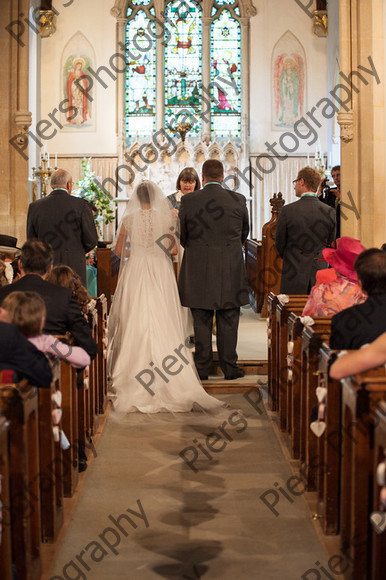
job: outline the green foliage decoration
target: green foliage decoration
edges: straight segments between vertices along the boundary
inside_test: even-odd
[[[91,157],[89,158],[83,158],[81,163],[82,169],[82,174],[81,178],[76,184],[77,188],[73,191],[73,195],[85,199],[95,205],[98,211],[98,214],[94,216],[98,230],[100,228],[100,216],[102,216],[103,224],[108,224],[115,220],[115,211],[117,200],[112,198],[106,189],[102,188],[101,178],[100,176],[96,177],[95,171],[91,171]]]

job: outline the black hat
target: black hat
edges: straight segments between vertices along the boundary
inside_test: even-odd
[[[17,238],[11,236],[0,234],[0,251],[3,252],[15,253],[15,256],[19,256],[21,252],[20,248],[16,247],[17,242]],[[14,252],[11,251],[13,250]]]

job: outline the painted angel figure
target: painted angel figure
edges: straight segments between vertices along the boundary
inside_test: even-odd
[[[290,56],[283,54],[277,57],[274,67],[274,89],[276,109],[276,115],[278,119],[278,125],[285,127],[293,127],[294,123],[299,119],[303,111],[304,89],[304,73],[303,60],[300,56],[295,54]]]

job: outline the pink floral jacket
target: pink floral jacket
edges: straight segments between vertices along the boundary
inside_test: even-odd
[[[310,295],[304,308],[302,315],[331,317],[341,311],[354,305],[364,302],[367,298],[357,283],[343,276],[338,274],[336,278],[331,282],[318,284],[311,289]]]

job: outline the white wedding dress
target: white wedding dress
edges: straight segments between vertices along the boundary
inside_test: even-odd
[[[137,187],[146,187],[151,194],[150,203],[146,204],[136,198],[137,189],[118,230],[116,240],[121,236],[126,238],[126,250],[121,251],[121,269],[109,319],[108,332],[108,366],[115,394],[114,409],[119,413],[139,411],[145,413],[168,412],[185,412],[197,409],[213,410],[225,406],[222,402],[207,394],[201,385],[194,365],[191,346],[184,328],[183,314],[170,255],[162,248],[170,244],[170,232],[176,232],[177,224],[171,213],[168,200],[163,197],[159,188],[149,181]]]

